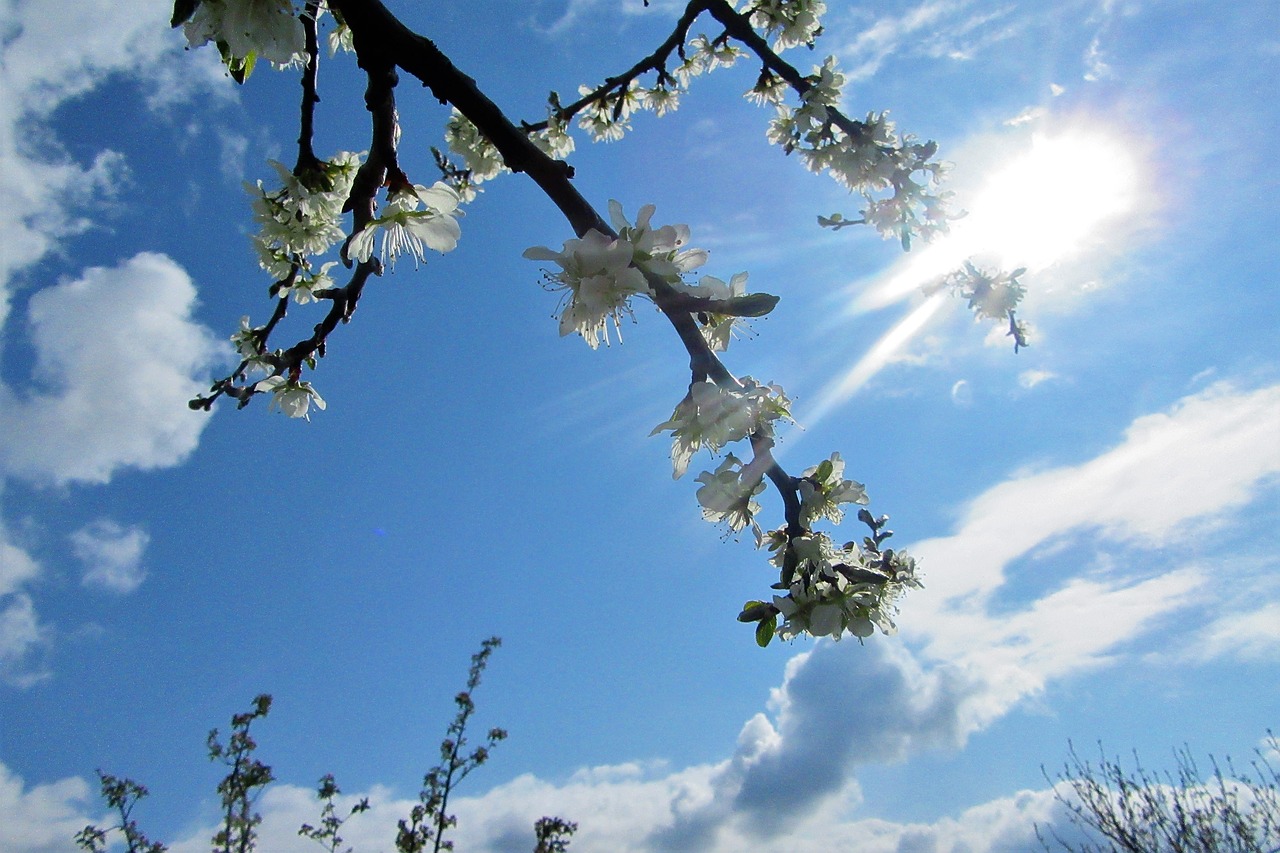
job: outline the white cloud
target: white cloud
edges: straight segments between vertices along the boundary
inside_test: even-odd
[[[207,418],[187,411],[184,401],[199,389],[214,352],[208,332],[190,319],[196,293],[188,277],[171,259],[143,253],[114,267],[87,269],[79,279],[43,289],[29,299],[30,342],[37,358],[30,388],[0,384],[0,481],[15,475],[43,483],[104,482],[120,467],[151,468],[179,463],[195,446]],[[89,0],[75,5],[75,26],[69,26],[63,0],[0,0],[0,166],[0,297],[0,344],[14,332],[10,314],[15,274],[66,248],[68,239],[93,227],[92,213],[128,181],[129,168],[121,154],[105,148],[72,158],[48,125],[56,111],[120,73],[140,82],[151,107],[160,108],[209,90],[230,91],[212,52],[187,56],[181,35],[168,28],[168,7],[148,0]],[[40,565],[10,540],[0,518],[0,679],[25,687],[49,675],[43,659],[52,633],[42,625],[28,587],[40,576]],[[137,532],[123,532],[113,551],[104,541],[79,540],[77,547],[95,562],[85,580],[124,590],[141,579],[130,550],[141,550]]]
[[[185,402],[204,388],[206,372],[218,355],[208,330],[190,319],[197,295],[189,276],[166,256],[142,253],[114,268],[91,267],[80,279],[44,289],[30,299],[31,338],[37,353],[35,376],[43,391],[22,396],[0,385],[0,470],[10,475],[57,483],[106,481],[122,466],[146,469],[175,465],[194,449],[208,416],[188,409]]]
[[[858,806],[857,791],[843,792],[826,807],[799,818],[781,835],[763,835],[745,826],[722,826],[714,836],[695,840],[655,835],[652,831],[669,823],[690,796],[701,797],[706,791],[706,767],[658,779],[618,779],[608,767],[590,769],[590,775],[607,777],[588,786],[575,779],[556,786],[526,774],[481,796],[455,799],[458,825],[449,835],[458,849],[479,853],[507,853],[532,849],[534,821],[543,816],[558,815],[579,825],[569,849],[586,853],[645,853],[649,851],[699,851],[703,853],[739,853],[745,849],[765,853],[826,853],[831,850],[856,850],[863,853],[1013,853],[1036,848],[1035,826],[1053,827],[1065,841],[1078,838],[1051,790],[1024,790],[927,823],[905,823],[849,816]],[[313,792],[299,786],[277,785],[259,801],[264,819],[259,831],[260,847],[273,853],[307,853],[315,844],[296,835],[300,823],[316,823],[320,809]],[[398,820],[406,816],[414,801],[394,798],[386,788],[376,787],[367,793],[339,797],[339,814],[347,811],[362,795],[369,798],[371,810],[350,819],[340,830],[345,844],[362,851],[387,851],[387,838]],[[200,827],[170,847],[172,853],[203,853],[215,827]]]
[[[1019,386],[1025,389],[1031,389],[1042,383],[1051,379],[1057,378],[1057,375],[1051,371],[1036,369],[1029,369],[1021,372],[1018,376],[1018,382]]]
[[[83,585],[123,594],[134,591],[145,579],[146,573],[141,564],[141,559],[150,539],[149,535],[139,527],[124,528],[112,520],[100,519],[75,531],[70,537],[73,553],[84,563]]]
[[[24,550],[10,542],[6,527],[0,521],[0,599],[15,592],[24,584],[36,578],[40,572],[39,564]]]
[[[89,785],[78,776],[28,788],[22,779],[0,762],[0,850],[16,853],[66,853],[74,849],[70,839],[95,818],[86,813],[84,804],[89,796]]]
[[[51,673],[39,654],[47,648],[50,640],[48,629],[40,624],[32,599],[25,593],[19,592],[0,599],[0,679],[11,686],[21,688],[28,688],[48,678]]]
[[[905,49],[915,56],[922,55],[933,59],[970,60],[982,50],[1012,36],[1017,27],[1007,22],[1012,6],[972,13],[966,12],[970,0],[926,0],[900,15],[880,17],[869,27],[856,34],[840,52],[841,57],[851,64],[846,76],[852,83],[873,77],[891,56]]]
[[[1216,619],[1206,627],[1193,647],[1192,656],[1202,660],[1211,660],[1229,656],[1253,660],[1280,660],[1280,600],[1244,613],[1228,613]]]

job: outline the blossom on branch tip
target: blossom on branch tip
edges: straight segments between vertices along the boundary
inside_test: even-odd
[[[301,418],[309,420],[309,409],[312,405],[321,410],[326,409],[326,403],[309,382],[286,378],[280,375],[274,375],[260,381],[253,387],[256,392],[268,392],[272,393],[271,409],[281,411],[292,418]]]
[[[576,332],[595,350],[602,339],[608,345],[610,321],[621,339],[620,329],[621,315],[631,313],[629,302],[631,296],[648,292],[648,286],[641,271],[632,265],[634,247],[627,240],[613,239],[593,229],[582,237],[566,241],[560,253],[543,246],[529,248],[522,254],[526,259],[555,262],[560,268],[559,272],[544,274],[548,289],[566,291],[560,318],[560,336]]]
[[[653,429],[651,435],[670,430],[673,439],[671,453],[674,479],[682,477],[694,452],[703,448],[715,451],[729,443],[740,440],[758,432],[771,431],[773,421],[790,417],[790,402],[778,385],[761,385],[749,377],[743,377],[737,388],[723,388],[707,380],[692,383],[687,395],[677,406],[671,418]]]
[[[379,231],[382,235],[381,260],[392,265],[399,255],[409,253],[416,263],[424,261],[427,248],[446,254],[455,248],[461,233],[457,218],[461,213],[457,208],[460,200],[457,192],[442,181],[438,181],[431,187],[420,185],[405,186],[391,192],[384,212],[351,237],[347,250],[347,256],[366,263],[373,254],[373,246]]]
[[[773,605],[785,621],[775,632],[781,639],[792,639],[803,634],[838,639],[847,632],[861,639],[870,636],[877,627],[887,635],[897,631],[891,617],[898,599],[906,589],[920,587],[914,560],[904,553],[887,550],[883,553],[871,546],[865,551],[853,542],[838,549],[824,533],[812,533],[790,537],[782,529],[769,533],[770,546],[775,552],[772,562],[781,567],[790,567],[790,574],[784,576],[786,594],[773,596]]]

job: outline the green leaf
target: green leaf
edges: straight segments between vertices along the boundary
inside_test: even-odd
[[[755,633],[756,643],[762,648],[767,647],[775,635],[777,618],[776,614],[766,620],[762,620],[758,626]]]
[[[813,478],[819,483],[825,483],[831,476],[834,470],[832,462],[828,459],[821,462],[817,468]]]
[[[223,62],[233,80],[238,84],[243,84],[251,74],[256,63],[256,54],[252,52],[247,56],[242,58],[233,56],[230,52],[229,44],[220,40],[217,45]]]
[[[175,28],[187,22],[194,14],[202,0],[175,0],[170,25]]]
[[[765,618],[768,614],[768,610],[772,606],[758,600],[753,600],[745,603],[741,612],[738,617],[738,621],[745,622],[759,621]]]
[[[761,317],[767,315],[775,308],[779,301],[779,297],[771,294],[763,293],[753,293],[720,301],[716,303],[715,313],[741,317]]]

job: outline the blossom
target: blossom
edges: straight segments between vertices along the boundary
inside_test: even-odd
[[[184,26],[184,33],[191,48],[212,42],[224,48],[224,56],[240,60],[246,70],[254,59],[265,59],[279,68],[304,62],[306,55],[305,36],[302,24],[291,0],[202,0]]]
[[[737,388],[724,388],[705,380],[693,383],[687,395],[675,409],[671,418],[654,428],[651,435],[670,430],[673,438],[671,453],[674,479],[683,476],[693,453],[703,447],[714,451],[728,443],[742,439],[756,432],[769,429],[773,420],[790,417],[789,401],[780,387],[774,385],[762,386],[750,377],[744,377]]]
[[[349,240],[348,256],[366,263],[372,255],[374,242],[379,231],[383,234],[381,257],[392,264],[399,255],[407,252],[415,258],[415,264],[425,260],[425,248],[445,253],[456,247],[461,231],[456,217],[462,214],[457,209],[460,200],[457,192],[442,181],[438,181],[431,187],[420,185],[407,186],[390,192],[385,212],[370,222]]]
[[[820,17],[827,10],[823,0],[757,0],[751,7],[751,23],[774,38],[774,49],[779,51],[792,47],[811,43],[821,30]]]
[[[647,92],[633,80],[622,90],[612,93],[607,93],[589,103],[579,115],[578,120],[579,127],[587,131],[595,142],[619,140],[631,127],[629,122],[630,116],[647,105]],[[594,90],[586,86],[579,86],[579,93],[584,96],[590,95]]]
[[[677,289],[688,295],[708,300],[722,301],[744,296],[748,272],[735,273],[728,284],[715,276],[703,275],[697,285],[677,285]],[[714,352],[722,352],[727,349],[729,342],[742,318],[738,316],[717,314],[707,310],[698,312],[699,328],[709,348]]]
[[[454,108],[447,124],[445,138],[450,150],[462,157],[466,167],[470,171],[469,179],[471,184],[478,184],[496,177],[507,169],[499,150],[478,129],[474,124]]]
[[[555,112],[551,111],[548,118],[546,128],[536,133],[530,135],[530,140],[549,156],[555,159],[562,160],[574,151],[575,145],[574,138],[567,133],[564,123],[560,120]]]
[[[305,265],[305,256],[322,254],[346,236],[341,224],[342,210],[359,165],[360,155],[349,152],[342,152],[297,175],[278,161],[268,161],[278,174],[281,186],[277,189],[267,189],[260,180],[253,184],[245,183],[245,189],[252,197],[253,215],[260,229],[252,239],[261,266],[279,281],[287,278],[295,264]]]
[[[259,329],[250,326],[249,316],[245,315],[241,317],[239,330],[231,335],[230,339],[238,354],[247,360],[259,355],[261,348],[259,337]]]
[[[260,381],[254,387],[255,392],[270,392],[273,396],[270,409],[282,411],[291,418],[300,417],[309,420],[309,407],[313,405],[320,410],[326,409],[326,403],[309,382],[293,379],[288,379],[280,375],[274,375]]]
[[[563,305],[560,320],[561,337],[576,331],[594,350],[602,340],[609,342],[608,328],[611,321],[620,338],[621,314],[630,314],[629,298],[635,294],[647,293],[648,287],[641,272],[631,264],[635,248],[627,240],[613,239],[593,229],[579,238],[566,241],[560,253],[543,246],[528,248],[522,256],[530,260],[554,261],[560,268],[559,272],[545,274],[549,289],[567,291],[567,304]]]
[[[634,227],[624,216],[620,202],[610,200],[609,207],[612,224],[619,234],[619,239],[630,243],[633,247],[633,262],[647,271],[674,283],[681,283],[680,275],[702,266],[709,256],[706,250],[686,247],[690,238],[690,230],[686,224],[651,227],[650,220],[656,209],[652,204],[643,205],[638,212]]]
[[[697,491],[697,499],[701,505],[704,519],[713,523],[726,522],[732,532],[739,532],[749,524],[755,529],[758,543],[762,535],[753,517],[762,508],[753,498],[765,488],[761,472],[750,466],[745,466],[732,454],[727,454],[720,466],[713,472],[705,471],[698,476],[697,481],[704,484]]]
[[[802,472],[798,488],[801,498],[800,522],[807,528],[818,518],[826,518],[837,525],[843,520],[842,503],[866,504],[868,500],[864,487],[861,483],[843,478],[844,462],[838,452],[834,452],[829,459]]]
[[[829,636],[837,640],[847,632],[861,639],[870,636],[877,627],[887,635],[897,631],[891,617],[897,600],[907,588],[920,587],[914,559],[902,552],[888,550],[881,552],[871,545],[864,551],[855,542],[838,549],[824,533],[811,533],[791,537],[783,529],[768,533],[770,548],[776,552],[771,560],[779,568],[790,565],[793,571],[784,578],[786,594],[773,596],[773,605],[786,621],[776,629],[777,636],[787,640],[806,633],[816,637]]]
[[[323,264],[318,272],[299,274],[290,290],[295,302],[300,305],[307,304],[316,300],[315,292],[333,288],[335,283],[329,271],[338,264],[335,260]]]

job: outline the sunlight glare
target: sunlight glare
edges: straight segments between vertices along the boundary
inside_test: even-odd
[[[1032,134],[1027,150],[990,175],[974,195],[968,215],[956,222],[948,234],[921,251],[914,252],[853,299],[844,315],[853,316],[894,304],[920,292],[921,286],[959,267],[968,259],[1007,270],[1024,267],[1032,274],[1085,250],[1125,237],[1126,228],[1113,228],[1103,233],[1101,226],[1137,209],[1139,198],[1139,163],[1132,146],[1117,136],[1091,129]],[[928,323],[948,297],[941,293],[924,301],[890,329],[853,366],[823,387],[805,421],[812,425],[851,397],[887,365],[899,359],[898,354]]]
[[[849,313],[861,313],[889,305],[911,295],[924,283],[959,267],[968,258],[976,257],[1007,269],[1026,267],[1032,274],[1082,250],[1105,223],[1135,209],[1138,201],[1138,165],[1128,143],[1098,131],[1072,131],[1051,135],[1033,134],[1027,151],[990,176],[973,198],[968,215],[954,223],[950,233],[908,260],[853,301]]]

